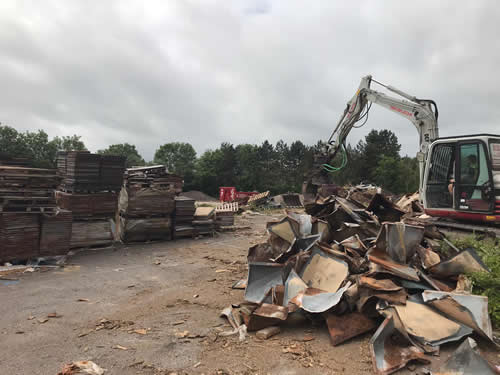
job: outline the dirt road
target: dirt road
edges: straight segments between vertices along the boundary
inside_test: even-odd
[[[251,229],[222,234],[214,238],[121,246],[109,249],[81,252],[69,258],[67,267],[48,271],[22,275],[18,281],[0,283],[0,374],[40,374],[55,375],[65,363],[80,360],[91,360],[107,370],[106,374],[167,374],[173,372],[180,374],[372,374],[368,343],[371,333],[334,348],[330,345],[327,331],[322,323],[314,324],[309,321],[296,322],[283,329],[282,333],[267,341],[259,341],[253,333],[241,344],[236,336],[217,337],[217,333],[231,328],[218,314],[224,307],[242,300],[243,290],[230,289],[233,283],[246,276],[246,256],[249,245],[266,239],[265,223],[273,218],[269,216],[253,216],[248,219],[238,218],[240,224],[251,224]],[[46,318],[54,311],[60,317]],[[431,367],[437,367],[442,358]]]

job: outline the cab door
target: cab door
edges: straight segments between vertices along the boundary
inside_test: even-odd
[[[456,163],[455,168],[456,174],[454,191],[456,210],[467,212],[492,212],[494,205],[493,182],[490,163],[485,143],[478,140],[476,141],[468,141],[458,142],[456,150]]]

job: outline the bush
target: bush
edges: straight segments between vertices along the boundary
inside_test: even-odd
[[[490,238],[482,240],[474,236],[471,236],[453,240],[454,245],[462,250],[470,247],[474,248],[480,256],[491,272],[489,273],[481,272],[477,272],[466,275],[473,281],[473,293],[487,296],[489,301],[489,312],[493,327],[500,328],[500,253],[499,255],[500,245],[496,240]]]

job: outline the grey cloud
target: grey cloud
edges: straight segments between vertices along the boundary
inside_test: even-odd
[[[93,151],[113,143],[130,142],[149,160],[160,144],[171,141],[190,141],[200,153],[225,141],[236,143],[300,139],[308,145],[327,138],[363,75],[368,74],[417,96],[435,99],[440,109],[440,129],[442,135],[498,131],[500,91],[494,74],[500,62],[500,41],[497,37],[499,9],[495,1],[386,2],[278,1],[161,1],[153,2],[125,1],[88,2],[83,1],[3,1],[0,5],[0,77],[3,87],[0,93],[0,121],[22,130],[43,128],[52,136],[79,133]],[[405,120],[374,106],[366,127],[354,131],[348,141],[354,144],[372,128],[394,130],[402,143],[404,153],[413,154],[417,151],[417,132]]]

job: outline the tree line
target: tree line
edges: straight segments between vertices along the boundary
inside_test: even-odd
[[[111,145],[105,149],[96,151],[101,154],[109,154],[126,156],[126,167],[160,164],[166,165],[169,171],[182,175],[185,182],[185,190],[199,190],[216,197],[219,186],[234,186],[240,191],[264,191],[269,190],[274,194],[289,192],[300,192],[304,177],[313,167],[313,155],[325,147],[323,142],[310,146],[298,141],[288,144],[281,140],[274,145],[266,140],[259,145],[222,143],[218,148],[207,150],[199,156],[190,143],[172,142],[161,145],[156,151],[153,160],[146,162],[134,145],[126,143]],[[338,171],[329,174],[330,181],[340,185],[364,182],[376,184],[393,193],[412,192],[418,190],[418,164],[415,157],[400,156],[401,147],[395,134],[388,130],[372,130],[364,139],[354,146],[348,145],[346,150],[347,164]],[[87,150],[84,143],[78,135],[49,138],[43,130],[20,132],[9,126],[0,125],[0,160],[11,158],[26,158],[33,167],[54,168],[57,152],[73,150]],[[329,163],[334,166],[341,166],[343,155],[338,155]]]

